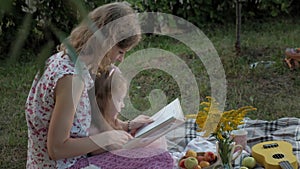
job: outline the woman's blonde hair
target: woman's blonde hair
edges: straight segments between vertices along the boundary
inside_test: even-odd
[[[110,45],[115,44],[122,49],[130,48],[138,44],[141,38],[140,33],[140,25],[139,25],[136,17],[126,17],[126,21],[121,21],[121,24],[112,22],[123,17],[133,15],[134,13],[133,9],[129,5],[128,3],[117,2],[113,3],[110,3],[99,7],[95,9],[88,14],[88,18],[86,19],[72,31],[70,35],[67,39],[67,41],[75,50],[78,54],[84,51],[84,54],[88,54],[92,52],[99,53],[99,48],[104,49],[99,46],[95,46],[95,44],[100,45],[107,45],[107,43]],[[101,30],[103,39],[109,39],[109,41],[94,42],[88,43],[92,38],[96,38],[98,37],[93,37],[94,33],[99,30]],[[106,53],[105,53],[102,60],[100,66],[105,66],[111,63]],[[63,42],[59,47],[59,51],[66,50],[66,46]],[[92,46],[86,46],[90,44]],[[109,46],[110,49],[113,46]],[[100,51],[102,52],[108,52],[106,51]],[[128,38],[128,34],[130,35]]]

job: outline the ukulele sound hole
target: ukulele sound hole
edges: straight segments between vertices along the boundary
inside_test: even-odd
[[[276,159],[280,159],[284,158],[284,155],[282,154],[274,154],[272,157]]]

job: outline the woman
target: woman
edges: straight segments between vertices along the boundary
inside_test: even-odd
[[[88,19],[84,21],[72,31],[66,42],[60,46],[60,51],[48,58],[45,65],[44,72],[39,72],[35,77],[26,102],[26,117],[28,128],[28,147],[27,168],[68,168],[73,166],[80,159],[87,158],[87,154],[105,147],[120,147],[133,137],[130,134],[121,130],[109,130],[89,137],[88,131],[91,121],[91,108],[88,90],[92,88],[94,83],[91,73],[93,74],[97,69],[104,69],[109,65],[117,61],[122,61],[126,52],[137,44],[140,39],[140,29],[134,17],[126,18],[126,22],[121,22],[121,24],[114,24],[114,20],[133,14],[133,10],[126,4],[122,3],[111,3],[97,8],[88,14]],[[135,118],[136,125],[135,129],[152,121],[145,116]]]

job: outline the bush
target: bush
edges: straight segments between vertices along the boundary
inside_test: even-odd
[[[33,55],[37,55],[40,51],[42,47],[50,42],[54,42],[55,45],[59,44],[59,39],[53,33],[51,27],[53,26],[69,35],[71,30],[82,18],[90,10],[105,3],[111,2],[114,0],[70,0],[66,1],[56,0],[27,0],[26,3],[22,0],[8,0],[0,2],[0,59],[11,57],[23,61],[34,59]],[[226,1],[222,0],[169,0],[162,1],[140,0],[128,0],[138,12],[158,12],[169,13],[183,18],[193,23],[200,28],[208,23],[221,24],[234,23],[235,21],[236,0],[230,0]],[[270,18],[285,15],[289,15],[293,16],[298,15],[300,5],[298,1],[290,0],[244,0],[242,10],[242,20],[252,20],[260,18]],[[159,21],[154,21],[154,23],[159,24]],[[51,50],[56,50],[54,45]],[[181,23],[176,23],[179,27]]]
[[[17,0],[11,0],[9,1],[1,1],[0,4],[0,22],[1,20],[0,27],[0,59],[3,59],[8,56],[8,54],[10,50],[10,44],[15,40],[15,36],[17,33],[20,25],[21,25],[25,12],[22,11],[21,6],[24,5],[23,1]]]

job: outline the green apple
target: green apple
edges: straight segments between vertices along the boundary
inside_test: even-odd
[[[239,168],[241,169],[248,169],[248,167],[243,166],[241,167]]]
[[[245,157],[242,161],[242,165],[251,169],[255,167],[256,163],[256,160],[252,157]]]
[[[192,169],[196,166],[198,165],[198,160],[194,157],[190,157],[186,158],[184,162],[184,166],[188,169]]]

